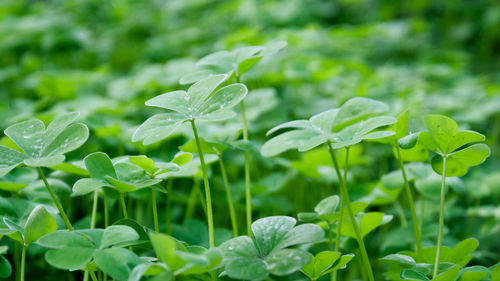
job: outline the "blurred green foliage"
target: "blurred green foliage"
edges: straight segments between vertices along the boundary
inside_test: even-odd
[[[410,109],[410,132],[424,128],[420,116],[429,113],[445,114],[456,120],[463,129],[469,128],[485,134],[493,153],[484,165],[471,171],[463,180],[463,186],[448,196],[446,224],[450,228],[443,244],[452,245],[466,237],[476,237],[481,242],[472,263],[488,266],[499,260],[499,166],[498,141],[500,137],[500,52],[500,2],[489,0],[392,1],[388,0],[240,0],[230,1],[186,0],[96,0],[53,1],[15,0],[0,2],[0,131],[14,123],[34,117],[47,121],[60,112],[81,111],[81,120],[92,130],[86,146],[67,154],[68,160],[80,160],[90,152],[103,151],[112,157],[141,154],[168,162],[191,137],[189,128],[180,130],[175,138],[147,147],[130,141],[133,132],[148,117],[161,111],[144,106],[145,101],[159,94],[187,87],[177,83],[183,75],[197,69],[196,60],[210,53],[248,45],[261,45],[280,40],[287,41],[289,46],[271,58],[262,60],[246,74],[242,81],[250,90],[248,97],[250,139],[259,145],[265,141],[265,132],[278,124],[295,119],[306,119],[317,113],[338,106],[353,96],[369,97],[388,103],[394,116],[406,109]],[[252,177],[256,218],[271,215],[295,215],[299,212],[311,211],[318,201],[332,193],[332,184],[336,180],[326,149],[319,148],[301,155],[291,151],[281,158],[269,159],[252,150]],[[390,148],[376,143],[354,146],[351,154],[349,179],[353,201],[362,198],[369,200],[373,209],[398,215],[402,211],[392,205],[399,191],[384,186],[379,177],[398,169]],[[205,228],[201,222],[184,219],[184,204],[188,199],[192,180],[176,178],[172,212],[174,236],[194,244],[206,244],[208,236],[193,237],[191,229]],[[368,251],[380,256],[409,248],[412,227],[395,220],[378,231],[367,243]],[[244,213],[243,155],[235,151],[224,154],[234,199],[240,218]],[[238,119],[200,128],[201,135],[208,138],[233,139],[241,126]],[[437,217],[437,205],[429,201],[424,207],[429,223],[423,228],[424,244],[430,247],[436,229],[431,216]],[[226,211],[225,197],[218,169],[213,166],[215,214]],[[70,216],[81,219],[75,226],[88,224],[89,199],[73,203]],[[149,224],[146,196],[139,193],[134,196],[135,217],[142,223]],[[29,281],[40,272],[54,273],[56,269],[46,269],[42,258],[30,264]],[[215,215],[218,232],[228,235],[229,217]],[[56,172],[52,176],[71,184],[78,178]],[[200,206],[193,216],[203,221],[203,211]],[[266,104],[252,97],[252,92],[266,99]],[[426,184],[426,192],[432,192],[433,182]],[[384,265],[377,265],[374,271],[383,273]],[[2,135],[0,145],[10,141]]]

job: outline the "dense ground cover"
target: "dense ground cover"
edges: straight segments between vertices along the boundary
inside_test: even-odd
[[[0,236],[0,277],[12,280],[361,280],[500,280],[498,234],[500,183],[498,144],[500,136],[500,80],[498,73],[500,34],[500,4],[493,1],[414,1],[405,4],[392,1],[203,1],[17,1],[0,4],[0,132]]]

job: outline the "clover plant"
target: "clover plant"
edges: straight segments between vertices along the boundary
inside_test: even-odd
[[[168,235],[154,232],[150,232],[149,236],[155,252],[160,263],[164,263],[166,266],[166,270],[161,274],[171,276],[172,280],[176,276],[197,275],[211,273],[219,266],[222,260],[222,252],[217,248],[212,248],[206,249],[200,246],[188,246]]]
[[[210,154],[217,155],[218,160],[227,200],[233,233],[235,237],[238,236],[238,225],[236,213],[230,189],[226,170],[224,162],[222,158],[222,153],[229,148],[236,146],[241,148],[240,142],[237,141],[230,143],[219,141],[207,141],[200,137],[200,142],[202,147],[202,151]],[[182,151],[191,152],[195,152],[196,147],[195,140],[193,140],[180,147]]]
[[[322,200],[316,205],[314,209],[314,213],[299,213],[298,217],[300,221],[311,222],[317,220],[322,220],[327,223],[328,227],[328,236],[329,250],[332,251],[333,249],[333,237],[332,228],[334,223],[340,219],[337,215],[336,217],[337,211],[336,212],[340,200],[338,195],[332,195]]]
[[[132,252],[123,248],[134,243],[139,237],[138,233],[131,227],[123,225],[113,225],[103,229],[86,229],[71,231],[61,230],[50,233],[43,236],[37,241],[38,245],[49,249],[45,254],[45,258],[48,263],[53,266],[60,269],[73,271],[76,270],[88,270],[93,280],[96,280],[95,271],[100,270],[114,279],[120,281],[124,281],[128,280],[130,273],[134,267],[143,262],[140,258]]]
[[[0,3],[0,280],[71,281],[229,281],[233,280],[298,281],[310,280],[353,281],[500,281],[500,74],[500,1],[484,0],[413,1],[406,3],[383,0],[310,0],[270,1],[248,0],[217,1],[197,0],[43,1],[17,0]]]
[[[0,228],[0,235],[5,235],[22,245],[22,253],[20,267],[20,280],[25,281],[25,272],[26,248],[44,235],[57,230],[57,223],[53,216],[42,206],[38,204],[31,212],[25,222],[16,223],[16,222],[7,217],[3,217],[3,224]],[[2,274],[9,275],[7,269],[5,269],[5,262],[2,255]]]
[[[355,254],[349,254],[341,256],[340,252],[327,251],[323,251],[315,255],[316,256],[311,255],[311,262],[302,267],[301,271],[311,279],[309,280],[316,280],[325,275],[332,272],[345,268],[347,264],[351,261]]]
[[[230,109],[244,98],[247,93],[247,89],[245,85],[238,83],[226,86],[216,91],[216,89],[228,78],[226,74],[210,76],[199,81],[194,84],[186,91],[175,91],[160,95],[146,102],[146,105],[158,107],[174,111],[170,113],[157,114],[145,121],[137,130],[132,139],[134,141],[142,141],[146,145],[159,141],[167,137],[184,122],[190,121],[197,144],[198,152],[204,177],[205,192],[207,209],[207,219],[209,230],[210,246],[214,247],[215,243],[212,206],[209,182],[202,150],[195,121],[221,121],[232,117],[236,114]]]
[[[414,133],[410,134],[409,125],[409,111],[407,110],[399,115],[396,122],[392,125],[391,129],[396,133],[389,137],[381,139],[378,141],[388,143],[392,145],[397,160],[401,171],[401,175],[403,179],[405,191],[412,218],[414,230],[416,248],[418,256],[421,256],[422,249],[421,240],[421,232],[418,221],[409,179],[404,164],[405,158],[409,158],[412,160],[418,159],[422,161],[425,161],[427,157],[427,150],[423,150],[418,148],[417,143],[419,133]],[[403,157],[402,149],[404,149],[405,154]]]
[[[0,146],[0,176],[3,176],[19,165],[23,164],[30,167],[36,167],[53,201],[65,222],[68,229],[73,230],[71,223],[53,191],[46,179],[41,167],[52,167],[61,164],[65,159],[65,153],[72,151],[78,148],[87,140],[89,132],[87,126],[81,123],[73,123],[80,115],[75,112],[58,115],[46,128],[43,121],[36,119],[29,120],[17,123],[7,128],[4,132],[15,144],[20,151],[4,146]]]
[[[426,115],[424,118],[424,123],[427,130],[421,133],[419,137],[423,145],[437,154],[432,159],[432,166],[435,172],[442,176],[442,180],[440,196],[440,203],[439,226],[437,241],[437,246],[433,273],[433,277],[436,278],[439,270],[444,219],[445,185],[447,176],[455,177],[465,175],[470,167],[478,165],[485,161],[490,154],[490,149],[486,144],[478,143],[485,140],[484,135],[471,130],[458,130],[458,126],[456,122],[448,117],[440,115]],[[465,147],[464,146],[471,143],[476,143]]]
[[[277,41],[264,46],[248,46],[237,48],[231,51],[221,51],[210,54],[200,59],[197,63],[201,68],[199,71],[188,74],[182,77],[180,81],[181,84],[190,84],[208,75],[226,73],[229,77],[233,77],[239,83],[243,74],[249,70],[264,57],[270,56],[288,45],[286,41]],[[246,211],[246,219],[247,233],[250,237],[252,234],[251,228],[252,218],[251,188],[249,151],[244,150],[245,164],[244,168],[245,174],[245,189]],[[245,102],[242,98],[240,102],[240,108],[242,117],[243,137],[243,141],[249,141],[248,128]]]
[[[273,55],[281,49],[287,46],[287,42],[283,41],[277,41],[264,46],[246,46],[237,48],[231,51],[219,51],[208,55],[200,59],[197,63],[199,70],[189,73],[181,77],[180,84],[190,84],[198,81],[211,75],[218,74],[226,74],[230,77],[234,77],[238,79],[246,72],[262,59],[269,56]]]
[[[175,155],[173,160],[170,162],[158,162],[156,163],[151,159],[146,156],[130,156],[129,161],[135,165],[143,169],[146,174],[151,178],[164,179],[168,172],[172,172],[179,171],[181,166],[185,165],[191,161],[193,155],[189,153],[184,153],[180,152]],[[156,192],[156,188],[151,188],[151,196],[153,211],[153,215],[154,225],[155,231],[159,231],[158,213],[157,209]],[[170,223],[168,217],[167,220],[168,220],[167,227]],[[169,200],[171,195],[168,195],[167,200]],[[172,191],[166,190],[167,194]]]
[[[360,248],[364,265],[370,280],[374,279],[362,236],[352,211],[346,185],[348,156],[349,148],[354,145],[364,140],[369,140],[385,138],[394,135],[396,132],[385,130],[373,131],[380,127],[390,125],[396,122],[395,118],[388,116],[373,116],[388,111],[387,105],[369,98],[351,98],[339,108],[328,110],[313,116],[308,120],[299,120],[287,122],[272,129],[267,133],[268,135],[285,128],[293,129],[270,139],[261,148],[262,155],[272,156],[296,147],[299,151],[306,151],[325,143],[327,144],[340,185],[340,206],[346,204],[348,213],[355,231],[357,240]],[[333,149],[346,148],[346,163],[343,178],[341,175]],[[342,220],[340,220],[337,230],[335,251],[339,250],[340,239],[342,226]],[[341,206],[341,213],[345,209]]]
[[[162,180],[158,179],[153,179],[146,176],[143,170],[129,162],[120,162],[113,164],[110,158],[104,152],[98,152],[88,155],[84,160],[87,168],[91,177],[78,180],[73,187],[73,196],[79,196],[94,192],[94,199],[92,221],[91,225],[95,225],[95,214],[97,197],[97,193],[100,188],[106,187],[117,191],[119,194],[121,206],[124,218],[128,218],[128,215],[125,202],[125,193],[131,192],[156,185]]]
[[[269,274],[280,276],[287,275],[301,269],[302,267],[311,262],[312,258],[306,251],[298,248],[288,248],[291,246],[317,242],[324,238],[324,231],[318,226],[314,224],[304,224],[296,226],[296,221],[294,218],[282,216],[274,216],[260,219],[256,221],[252,225],[252,230],[253,234],[252,238],[245,236],[239,236],[223,243],[219,247],[223,254],[224,274],[232,278],[242,280],[263,280],[267,278]]]
[[[466,267],[472,258],[472,254],[479,244],[476,239],[467,239],[456,244],[453,248],[447,247],[442,247],[442,262],[439,267],[440,273],[433,277],[432,269],[436,254],[436,247],[426,247],[422,249],[422,255],[421,260],[418,264],[415,260],[415,253],[402,252],[397,254],[391,254],[380,259],[383,262],[389,265],[389,271],[384,275],[390,280],[417,280],[421,281],[438,280],[448,280],[452,281],[457,280],[463,281],[468,280],[482,280],[491,270],[481,266],[476,266]]]

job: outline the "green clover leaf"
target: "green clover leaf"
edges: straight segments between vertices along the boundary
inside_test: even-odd
[[[63,162],[65,158],[64,154],[80,147],[87,139],[89,134],[88,127],[81,123],[73,123],[80,114],[76,112],[62,114],[58,116],[45,128],[45,124],[40,119],[34,119],[14,124],[6,129],[4,132],[24,153],[15,150],[4,146],[0,146],[0,176],[3,176],[19,165],[24,163],[26,166],[39,167],[50,167],[55,166]]]
[[[146,105],[167,109],[173,112],[157,114],[146,120],[135,132],[132,138],[133,142],[142,141],[144,145],[148,145],[163,140],[172,134],[180,125],[186,121],[198,120],[201,121],[222,121],[234,117],[236,113],[230,109],[240,102],[246,95],[248,91],[244,84],[237,83],[226,86],[216,91],[216,90],[223,82],[227,80],[227,75],[222,74],[210,76],[201,80],[194,84],[186,91],[176,91],[163,94],[147,101]]]
[[[449,177],[465,175],[468,171],[469,167],[478,165],[485,161],[490,154],[490,148],[485,144],[476,142],[485,141],[484,135],[469,130],[458,131],[458,126],[456,122],[450,118],[440,115],[425,115],[424,120],[427,131],[422,132],[419,138],[424,146],[438,154],[433,157],[431,164],[434,170],[440,175],[444,174]],[[446,168],[443,172],[443,159],[444,158],[446,162]],[[456,150],[470,143],[476,143],[464,148]]]
[[[324,238],[324,231],[318,226],[314,224],[303,224],[295,227],[296,221],[294,218],[283,216],[275,216],[257,220],[252,224],[253,240],[247,236],[241,236],[225,242],[219,247],[222,251],[224,259],[223,260],[225,267],[225,274],[234,279],[259,280],[263,280],[270,274],[281,276],[292,273],[300,269],[311,261],[311,256],[303,250],[287,248],[291,246],[317,242]]]

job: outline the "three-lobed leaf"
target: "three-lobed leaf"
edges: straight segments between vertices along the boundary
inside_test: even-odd
[[[353,254],[350,254],[342,256],[340,252],[328,251],[324,251],[319,253],[314,256],[311,255],[311,262],[302,267],[301,271],[306,275],[312,280],[317,280],[322,276],[334,271],[344,268],[347,264],[354,256]]]
[[[254,241],[246,236],[238,237],[225,242],[219,247],[222,251],[224,259],[225,272],[229,277],[237,279],[258,280],[263,280],[270,274],[281,276],[290,274],[300,269],[306,264],[310,262],[310,255],[305,251],[298,249],[289,249],[290,246],[317,242],[324,237],[324,231],[318,226],[314,224],[303,224],[295,227],[296,221],[294,218],[282,216],[277,216],[259,219],[252,224],[252,230]]]
[[[313,116],[308,120],[297,120],[284,123],[275,127],[268,131],[267,135],[271,134],[282,129],[292,129],[270,139],[262,146],[261,151],[262,155],[267,156],[273,156],[290,149],[297,149],[301,152],[309,150],[322,144],[328,141],[334,149],[352,146],[364,140],[373,140],[386,138],[394,135],[395,131],[385,130],[375,130],[379,128],[390,125],[396,122],[396,118],[389,116],[375,116],[388,110],[388,106],[383,103],[367,98],[356,97],[349,100],[339,108],[325,111]]]
[[[0,153],[2,160],[0,160],[0,173],[5,173],[22,163],[28,166],[41,167],[39,166],[50,167],[55,166],[63,162],[65,158],[64,154],[80,147],[87,139],[89,134],[88,127],[81,123],[73,123],[79,115],[79,113],[73,112],[64,114],[57,116],[45,129],[45,124],[40,120],[34,119],[17,123],[7,128],[4,132],[25,154],[20,154],[15,152],[11,149],[4,147],[0,148]]]
[[[477,132],[464,130],[465,131],[458,131],[458,125],[454,120],[448,117],[440,115],[425,115],[424,120],[427,131],[421,132],[419,139],[424,146],[438,154],[432,158],[432,167],[439,175],[454,176],[464,176],[468,171],[469,167],[478,165],[485,161],[490,154],[490,149],[486,144],[478,143],[469,146],[457,151],[454,151],[468,144],[477,142],[484,141],[485,137]],[[442,158],[446,158],[446,168],[444,171],[444,162]]]
[[[217,89],[223,82],[227,80],[228,76],[224,74],[220,74],[210,76],[200,80],[194,84],[186,91],[176,91],[163,94],[147,101],[146,105],[172,110],[172,112],[154,115],[144,122],[135,132],[132,138],[133,142],[142,141],[144,145],[148,145],[163,140],[172,134],[180,125],[186,121],[198,120],[203,121],[221,121],[234,117],[235,113],[231,109],[245,97],[248,91],[245,85],[240,83],[233,84]]]

